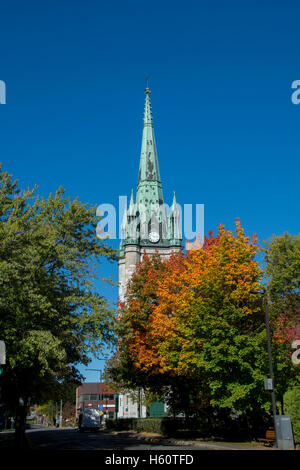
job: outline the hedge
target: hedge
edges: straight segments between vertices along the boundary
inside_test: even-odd
[[[254,416],[249,416],[245,413],[235,417],[231,417],[228,410],[218,410],[218,412],[210,415],[189,419],[168,417],[158,418],[130,418],[108,419],[106,422],[107,429],[121,431],[129,431],[155,433],[165,436],[183,436],[190,437],[194,436],[208,438],[235,439],[246,440],[264,436],[266,429],[268,429],[272,421],[270,413],[266,414],[262,412]]]
[[[184,419],[177,418],[177,419],[164,417],[166,418],[123,418],[115,420],[109,418],[106,422],[107,429],[122,431],[129,431],[144,432],[155,433],[165,435],[172,435],[180,430],[187,429],[191,430],[191,426],[187,426],[187,424]],[[197,422],[197,430],[200,427],[199,422]]]
[[[163,434],[163,422],[164,418],[123,418],[115,420],[110,419],[106,421],[106,428],[111,429],[122,431],[149,432]]]

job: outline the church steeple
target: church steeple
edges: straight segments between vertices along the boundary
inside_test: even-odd
[[[150,90],[147,83],[145,94],[144,122],[141,147],[139,171],[136,198],[134,203],[134,197],[132,192],[129,206],[122,225],[123,234],[126,232],[126,236],[121,248],[122,252],[126,245],[130,246],[134,245],[142,247],[149,246],[161,247],[181,246],[181,240],[176,229],[179,219],[176,207],[175,195],[170,215],[168,217],[164,203],[158,160],[150,98]],[[125,228],[124,223],[126,223],[126,230]]]

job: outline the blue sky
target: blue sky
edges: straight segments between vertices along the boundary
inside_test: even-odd
[[[46,196],[62,185],[71,197],[95,205],[110,203],[117,206],[119,195],[130,195],[131,188],[136,188],[142,131],[145,79],[146,74],[150,75],[151,100],[165,202],[171,204],[173,189],[180,204],[205,204],[205,234],[209,229],[216,231],[219,223],[234,229],[234,218],[239,217],[247,234],[257,233],[260,242],[282,232],[299,233],[299,154],[300,106],[291,102],[292,82],[300,78],[299,48],[300,32],[300,6],[298,1],[235,1],[217,0],[213,2],[193,1],[80,1],[11,1],[1,5],[0,54],[0,79],[5,81],[7,89],[7,105],[0,105],[0,159],[5,169],[18,178],[22,188],[33,187],[37,182],[39,194]],[[103,275],[117,279],[117,266],[104,264]],[[112,303],[117,300],[117,288],[101,288]],[[98,380],[98,372],[84,372],[88,380]],[[93,361],[89,367],[100,368],[103,362]]]

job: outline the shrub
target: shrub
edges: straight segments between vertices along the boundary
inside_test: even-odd
[[[121,418],[123,419],[111,420],[107,420],[106,425],[108,429],[112,429],[120,431],[128,431],[145,432],[163,434],[166,426],[164,424],[165,418]]]
[[[107,428],[122,431],[130,431],[143,432],[156,433],[166,435],[170,435],[176,433],[180,429],[187,429],[187,427],[184,419],[162,418],[123,418],[115,420],[107,420],[106,423]]]

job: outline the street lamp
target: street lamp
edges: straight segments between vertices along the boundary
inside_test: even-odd
[[[100,375],[100,383],[99,392],[100,404],[101,406],[101,388],[102,390],[101,383],[101,375],[102,370],[98,369],[86,369],[84,370],[97,371],[101,374],[98,375]]]
[[[268,351],[269,373],[270,378],[271,382],[271,390],[272,410],[273,414],[274,428],[276,443],[276,447],[278,447],[278,442],[276,430],[276,406],[275,389],[274,385],[273,366],[272,362],[271,341],[268,310],[268,302],[266,292],[263,288],[262,292],[254,291],[249,292],[252,294],[262,294],[264,301],[265,319],[267,338]]]
[[[101,375],[102,371],[101,369],[95,369],[89,368],[84,370],[97,371],[98,371],[100,376],[100,384],[99,391],[100,405],[101,407],[101,402],[104,400],[101,400],[101,395],[103,395],[104,388],[102,391]],[[101,360],[107,360],[107,358],[98,358]]]

